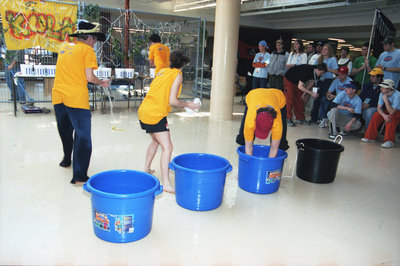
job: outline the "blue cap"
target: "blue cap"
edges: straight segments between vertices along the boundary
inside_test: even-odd
[[[358,90],[359,89],[356,85],[352,83],[347,83],[349,84],[344,84],[344,87],[347,88],[352,88]]]
[[[263,40],[259,42],[259,45],[261,45],[267,48],[268,50],[268,46],[265,40]]]

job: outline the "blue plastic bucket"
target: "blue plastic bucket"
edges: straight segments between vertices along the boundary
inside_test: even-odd
[[[279,188],[282,175],[282,171],[284,163],[284,159],[287,158],[287,153],[282,150],[278,150],[277,156],[274,158],[268,158],[270,147],[262,145],[253,145],[253,156],[245,154],[245,146],[238,147],[237,151],[239,155],[239,172],[238,179],[240,188],[246,191],[259,194],[268,194],[276,192]]]
[[[176,200],[177,204],[186,209],[198,211],[205,211],[217,208],[221,205],[223,196],[226,174],[232,170],[232,166],[230,165],[229,161],[221,157],[215,155],[200,153],[189,153],[176,156],[169,165],[170,169],[175,170],[175,182]]]
[[[152,225],[154,197],[162,192],[162,188],[158,179],[148,173],[131,170],[112,170],[99,173],[94,175],[85,183],[83,188],[91,194],[92,210],[92,220],[95,235],[103,240],[116,243],[122,243],[135,241],[143,238],[150,233]]]

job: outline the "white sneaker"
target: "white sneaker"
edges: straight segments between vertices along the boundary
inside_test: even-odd
[[[394,145],[394,143],[390,141],[388,141],[384,142],[381,146],[381,147],[386,148],[392,148]]]
[[[329,119],[326,118],[322,119],[319,125],[320,128],[326,128],[328,125],[328,120]]]
[[[361,141],[364,142],[368,143],[375,142],[375,140],[371,140],[366,138],[361,138]]]

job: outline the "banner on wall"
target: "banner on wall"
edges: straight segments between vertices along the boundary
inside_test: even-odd
[[[66,41],[72,41],[75,39],[68,36],[74,32],[77,19],[77,7],[76,2],[68,1],[62,2],[64,3],[39,0],[2,0],[0,4],[4,36],[7,49],[14,50],[20,50],[39,46],[53,52],[58,52],[62,44]]]

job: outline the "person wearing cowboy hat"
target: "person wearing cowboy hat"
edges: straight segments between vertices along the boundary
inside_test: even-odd
[[[73,158],[73,177],[71,181],[72,184],[80,184],[86,182],[88,178],[87,174],[92,150],[91,135],[91,115],[89,101],[89,94],[87,86],[88,82],[106,87],[109,87],[109,80],[100,80],[94,74],[93,70],[98,68],[95,52],[93,48],[96,42],[106,40],[106,35],[100,32],[100,24],[81,21],[77,25],[77,30],[69,37],[76,37],[76,43],[63,43],[58,56],[54,85],[52,92],[52,102],[54,106],[58,130],[62,142],[64,155],[63,160],[58,164],[62,167],[69,167],[71,164],[71,155]]]
[[[363,142],[375,142],[375,140],[378,136],[378,128],[381,124],[385,123],[385,131],[384,142],[380,147],[387,148],[392,148],[394,144],[396,128],[400,122],[400,92],[395,89],[395,82],[390,79],[384,79],[382,83],[379,85],[381,89],[381,93],[379,97],[377,111],[373,116],[363,138],[360,140]]]

